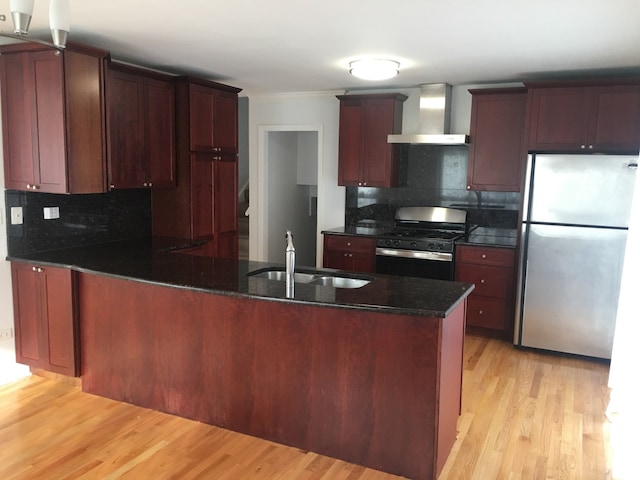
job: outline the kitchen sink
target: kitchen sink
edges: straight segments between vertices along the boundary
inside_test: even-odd
[[[366,277],[345,276],[337,274],[335,275],[325,272],[294,272],[294,279],[295,283],[299,283],[312,285],[327,286],[335,288],[360,288],[370,283],[371,279]],[[282,282],[286,282],[286,272],[281,268],[266,268],[247,272],[247,276]]]

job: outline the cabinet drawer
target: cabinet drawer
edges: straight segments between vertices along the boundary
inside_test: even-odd
[[[514,266],[515,250],[507,248],[484,247],[464,246],[458,246],[456,252],[456,263],[469,263],[485,265],[503,266],[512,268]]]
[[[513,269],[504,267],[486,266],[471,264],[458,264],[456,279],[459,281],[475,284],[475,289],[472,295],[476,295],[507,299],[511,297],[512,291]]]
[[[475,296],[473,294],[468,297],[467,312],[467,324],[471,326],[506,331],[509,320],[508,316],[508,302],[504,300],[485,297]]]
[[[376,240],[372,238],[357,237],[338,235],[325,235],[325,249],[336,250],[345,250],[351,252],[357,252],[369,254],[375,254]]]

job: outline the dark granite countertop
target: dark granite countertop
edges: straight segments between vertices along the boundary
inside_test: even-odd
[[[474,289],[473,284],[373,274],[369,284],[356,290],[295,283],[295,298],[287,298],[284,282],[247,276],[247,272],[272,266],[283,267],[277,264],[186,255],[170,250],[184,242],[173,242],[169,239],[144,239],[21,255],[8,256],[7,260],[70,268],[77,271],[110,276],[160,285],[241,297],[262,298],[267,300],[288,302],[407,315],[445,317]],[[334,270],[313,268],[314,271],[337,272]],[[297,271],[308,270],[300,266]],[[350,276],[363,277],[357,273]]]
[[[473,227],[467,237],[457,240],[457,245],[485,246],[502,247],[515,248],[517,243],[517,229],[485,227]]]
[[[478,227],[474,226],[466,237],[456,241],[457,244],[465,245],[488,246],[504,247],[515,248],[517,240],[517,230],[508,228]],[[389,226],[375,224],[370,227],[356,226],[348,226],[335,228],[322,231],[322,234],[341,235],[372,237],[374,238],[383,234],[393,228],[393,225]]]

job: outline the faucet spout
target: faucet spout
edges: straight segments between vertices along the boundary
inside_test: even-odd
[[[295,248],[293,242],[293,236],[290,230],[287,230],[285,235],[286,241],[286,246],[285,255],[286,259],[285,263],[286,281],[286,290],[288,298],[293,298],[294,294],[295,270]]]

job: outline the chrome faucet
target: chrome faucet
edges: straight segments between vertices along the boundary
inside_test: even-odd
[[[285,235],[286,241],[286,252],[285,250],[286,258],[285,264],[286,280],[286,287],[287,297],[292,298],[294,294],[295,270],[295,248],[293,242],[293,237],[291,231],[287,230]]]

